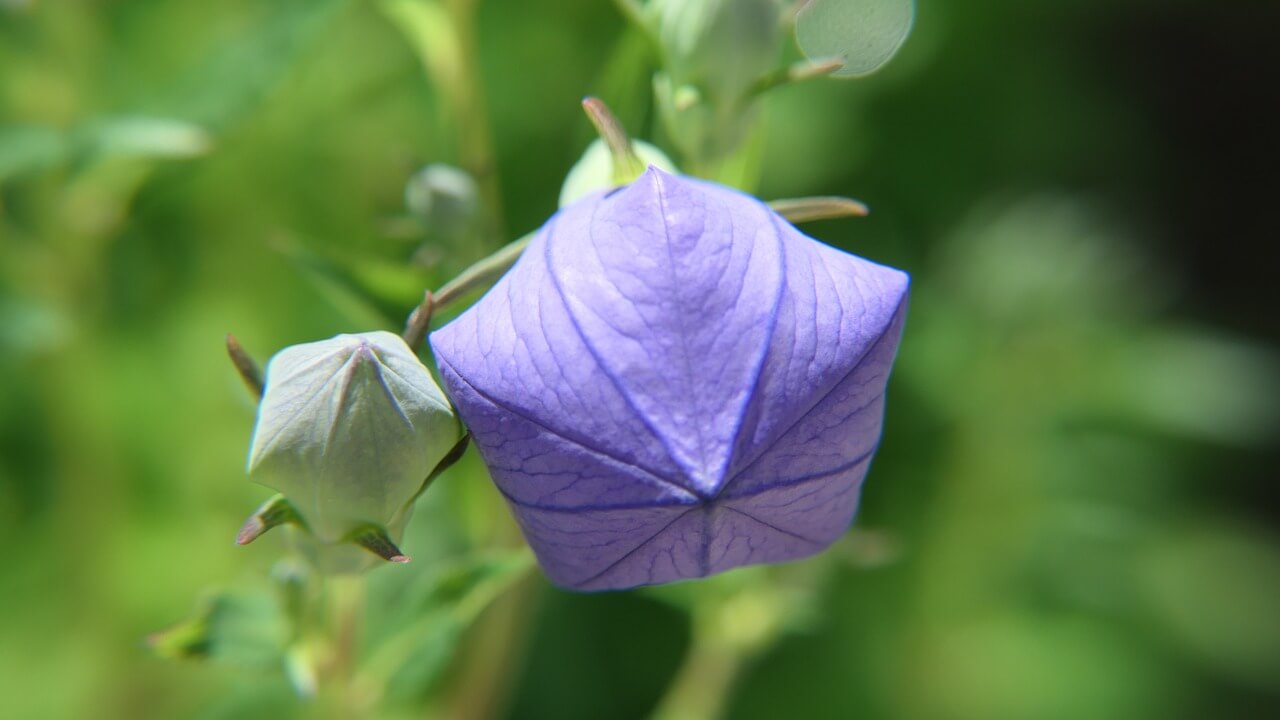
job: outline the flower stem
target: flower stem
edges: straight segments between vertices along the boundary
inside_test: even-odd
[[[489,256],[476,262],[435,292],[427,291],[422,302],[408,318],[403,336],[410,348],[416,352],[422,345],[434,314],[474,290],[493,283],[514,265],[533,237],[531,233],[501,248]]]
[[[645,16],[645,11],[639,0],[614,0],[614,4],[623,16],[637,27],[647,31],[648,25]]]
[[[604,102],[598,98],[588,97],[581,102],[584,110],[611,154],[613,167],[613,180],[615,185],[626,185],[641,175],[645,169],[644,163],[640,160],[624,127]]]
[[[714,640],[703,633],[695,633],[694,642],[674,680],[652,715],[652,720],[714,720],[723,716],[735,680],[742,664],[742,659],[731,646]]]
[[[477,720],[501,717],[506,709],[512,687],[520,675],[520,666],[536,606],[535,598],[537,587],[532,574],[526,574],[485,612],[484,621],[476,627],[464,657],[464,663],[449,706],[449,717]]]
[[[418,56],[426,74],[442,101],[442,119],[455,133],[458,162],[477,182],[483,201],[487,234],[496,238],[503,237],[501,195],[494,149],[487,109],[479,77],[475,31],[475,0],[382,0],[379,7],[401,31]]]
[[[477,0],[452,0],[448,4],[452,15],[460,53],[453,118],[457,125],[460,163],[478,183],[489,223],[490,237],[501,238],[505,235],[502,221],[503,213],[497,163],[492,134],[479,71],[478,50],[475,28],[475,20]]]
[[[364,575],[338,575],[325,578],[325,598],[328,614],[327,628],[330,642],[330,653],[323,672],[321,689],[331,716],[345,720],[360,720],[369,716],[370,705],[357,680],[358,659],[363,639],[365,604],[367,587]]]
[[[254,395],[255,399],[260,399],[264,391],[264,383],[262,371],[254,360],[243,348],[233,335],[229,334],[226,337],[226,347],[230,358],[235,368],[249,390]]]

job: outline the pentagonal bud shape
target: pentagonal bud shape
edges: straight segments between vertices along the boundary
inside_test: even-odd
[[[560,585],[582,589],[615,589],[703,576],[741,565],[790,560],[818,552],[842,535],[854,515],[860,488],[881,433],[885,388],[904,318],[909,279],[904,273],[830,248],[805,236],[754,198],[711,183],[676,177],[654,169],[622,190],[591,195],[551,218],[509,274],[472,308],[431,336],[445,386],[547,574]]]
[[[427,476],[459,439],[460,428],[448,402],[431,375],[400,337],[387,332],[371,332],[292,346],[277,353],[267,365],[266,382],[248,460],[250,479],[279,491],[292,503],[313,535],[324,543],[343,542],[354,529],[370,525],[393,527],[401,524],[402,512],[420,490]]]

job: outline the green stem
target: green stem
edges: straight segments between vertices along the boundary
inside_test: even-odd
[[[260,400],[263,394],[265,386],[262,371],[256,362],[243,348],[233,335],[229,334],[226,337],[226,347],[230,358],[235,368],[245,384],[256,400]]]
[[[729,645],[718,642],[702,633],[695,633],[694,642],[679,671],[652,716],[652,720],[715,720],[723,716],[734,682],[742,665],[742,659]]]
[[[479,0],[450,0],[449,5],[455,28],[460,56],[458,62],[454,119],[457,125],[460,163],[477,181],[489,221],[489,237],[504,238],[501,192],[491,127],[478,68],[478,46],[475,29],[475,9]]]
[[[637,27],[647,31],[648,26],[643,7],[638,0],[614,0],[615,5],[623,16]]]
[[[477,720],[501,717],[504,713],[513,683],[520,673],[520,665],[536,605],[533,601],[537,586],[527,573],[521,581],[494,602],[485,614],[483,622],[475,628],[454,693],[449,703],[449,717]]]
[[[755,97],[779,86],[824,77],[844,66],[844,61],[837,59],[813,61],[801,61],[784,68],[779,69],[760,78],[748,93],[748,97]]]
[[[361,689],[356,670],[362,642],[367,585],[363,575],[328,576],[325,580],[325,597],[328,613],[327,629],[330,646],[330,654],[323,673],[321,689],[331,716],[345,720],[360,720],[369,716],[371,705],[367,696]]]
[[[403,336],[410,348],[416,352],[420,348],[435,313],[445,308],[476,289],[490,285],[513,266],[535,235],[530,233],[507,245],[470,266],[436,292],[427,291],[422,302],[408,318]]]
[[[510,576],[479,584],[462,598],[452,610],[448,619],[432,613],[423,616],[377,647],[360,673],[357,686],[366,689],[371,702],[381,699],[386,690],[386,684],[397,670],[407,662],[419,646],[421,638],[443,622],[454,622],[460,627],[470,627],[494,602],[506,602],[504,595],[523,597],[525,593],[519,588],[528,585],[534,563],[532,553],[527,551],[515,560],[520,564]],[[523,605],[523,601],[515,600],[516,605]],[[503,657],[501,653],[492,657]]]
[[[456,136],[459,165],[477,181],[486,213],[486,232],[493,237],[503,237],[501,194],[487,108],[479,79],[474,19],[476,0],[382,0],[380,6],[384,13],[399,29],[418,56],[426,74],[442,100],[442,120],[454,129]]]
[[[513,266],[533,238],[533,232],[503,247],[491,255],[473,264],[435,293],[434,307],[438,310],[445,307],[473,290],[493,283]]]
[[[645,171],[645,166],[636,153],[629,137],[621,123],[603,101],[594,97],[587,97],[582,102],[584,110],[611,154],[613,169],[613,181],[615,185],[625,185],[637,178]]]

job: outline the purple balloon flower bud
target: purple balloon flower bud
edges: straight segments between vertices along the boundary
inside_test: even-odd
[[[447,390],[547,574],[558,584],[583,590],[616,589],[704,576],[743,565],[784,561],[812,555],[834,542],[848,527],[882,426],[884,391],[904,320],[908,283],[906,274],[827,247],[801,234],[757,199],[714,184],[651,170],[631,185],[609,194],[596,193],[561,211],[542,229],[513,269],[476,305],[430,337]]]

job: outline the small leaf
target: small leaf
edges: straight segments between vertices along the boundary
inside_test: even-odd
[[[403,589],[397,595],[401,612],[372,618],[371,635],[383,639],[362,669],[362,675],[377,684],[385,683],[387,693],[394,699],[408,699],[419,696],[435,684],[447,668],[466,630],[480,614],[527,574],[533,565],[533,555],[526,549],[512,552],[474,555],[447,565],[431,567],[411,589]]]
[[[855,77],[869,74],[886,64],[897,52],[907,37],[914,19],[914,0],[812,0],[798,12],[796,23],[796,38],[801,49],[810,60],[838,58],[844,61],[844,66],[831,74],[835,77]]]
[[[769,207],[792,223],[851,217],[866,217],[870,212],[864,203],[848,198],[828,196],[775,200],[769,202]]]
[[[83,141],[88,151],[103,154],[166,159],[177,159],[195,157],[206,154],[211,147],[212,141],[208,133],[201,127],[194,124],[169,118],[137,116],[123,116],[104,119],[89,126],[84,130]]]
[[[1266,688],[1280,687],[1276,670],[1280,665],[1280,615],[1276,611],[1276,599],[1280,594],[1280,540],[1275,534],[1247,527],[1243,523],[1218,521],[1184,528],[1153,545],[1148,552],[1140,556],[1135,577],[1150,608],[1142,616],[1166,629],[1166,636],[1195,659],[1234,678]]]
[[[11,126],[0,128],[0,183],[29,172],[37,172],[56,165],[64,160],[71,151],[70,144],[62,132],[53,128],[42,126]]]
[[[180,115],[220,134],[242,121],[259,107],[277,96],[274,92],[290,71],[316,44],[347,4],[347,0],[278,0],[274,2],[256,4],[242,31],[230,34],[228,41],[215,47],[192,67],[184,69],[172,87],[150,104],[168,114]]]
[[[147,638],[147,645],[160,656],[172,659],[208,659],[225,661],[238,665],[269,666],[281,660],[288,633],[288,625],[276,599],[268,593],[240,594],[218,593],[203,600],[191,617],[165,630],[155,633]]]

